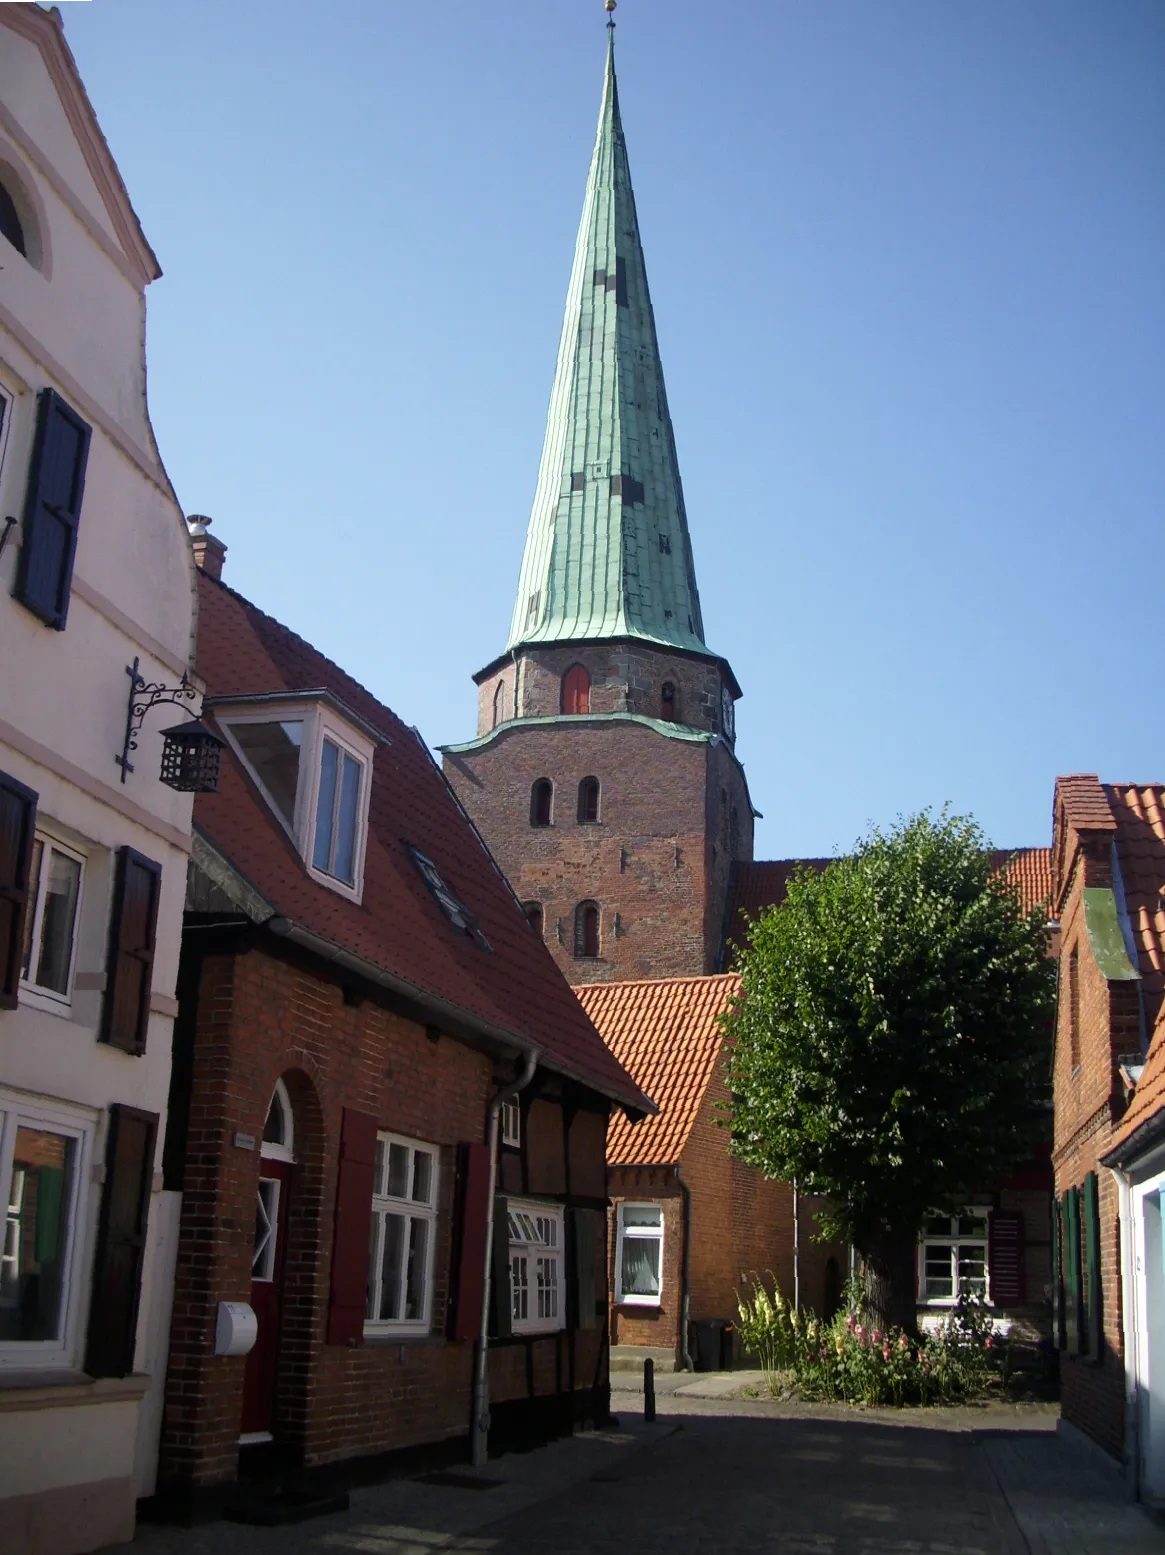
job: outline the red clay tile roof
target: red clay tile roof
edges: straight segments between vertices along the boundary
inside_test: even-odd
[[[1129,1140],[1131,1136],[1165,1109],[1165,1018],[1158,1022],[1146,1059],[1144,1068],[1135,1088],[1127,1110],[1113,1136],[1112,1146],[1114,1150]]]
[[[726,939],[740,943],[746,942],[747,927],[745,917],[755,919],[761,912],[784,901],[789,880],[799,866],[815,871],[823,871],[833,859],[808,858],[772,861],[737,862],[733,865],[727,917]],[[1002,873],[1017,888],[1024,911],[1049,903],[1052,892],[1052,861],[1050,848],[1022,848],[1014,850],[994,850],[990,856],[993,869]]]
[[[659,1114],[632,1125],[621,1114],[612,1119],[608,1132],[607,1159],[611,1165],[669,1165],[679,1162],[719,1056],[724,1038],[717,1019],[740,989],[740,980],[734,973],[677,979],[596,984],[575,988],[575,993],[611,1050],[643,1090],[657,1102]]]
[[[351,902],[309,877],[293,844],[229,749],[224,753],[219,791],[195,799],[195,824],[282,916],[359,957],[428,997],[455,1007],[469,1027],[503,1032],[522,1045],[540,1047],[545,1067],[566,1074],[635,1109],[651,1106],[600,1039],[545,946],[534,936],[512,892],[417,735],[372,695],[306,642],[222,584],[199,572],[198,672],[206,680],[208,697],[326,689],[387,738],[374,755],[362,904]],[[493,950],[489,953],[451,925],[424,883],[406,848],[410,844],[427,856],[471,912]]]
[[[1126,909],[1137,951],[1146,1019],[1150,1030],[1155,1024],[1165,990],[1165,794],[1165,785],[1105,784],[1105,791],[1116,826],[1116,844]]]

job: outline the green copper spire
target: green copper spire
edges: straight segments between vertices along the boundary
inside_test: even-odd
[[[631,637],[706,653],[686,515],[620,115],[610,27],[603,99],[572,269],[543,451],[507,651],[525,643]]]

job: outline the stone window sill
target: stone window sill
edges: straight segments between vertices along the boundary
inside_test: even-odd
[[[147,1391],[151,1380],[147,1375],[138,1374],[123,1378],[94,1379],[76,1370],[0,1371],[0,1413],[35,1409],[106,1403],[141,1399]]]

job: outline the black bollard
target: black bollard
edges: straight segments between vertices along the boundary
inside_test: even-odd
[[[644,1421],[650,1423],[656,1420],[656,1408],[654,1384],[654,1360],[649,1357],[644,1362],[643,1388],[644,1392]]]

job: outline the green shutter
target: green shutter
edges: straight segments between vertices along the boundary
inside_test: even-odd
[[[1080,1354],[1080,1258],[1078,1190],[1070,1187],[1064,1195],[1064,1271],[1064,1320],[1066,1335],[1066,1349],[1070,1355]]]
[[[1088,1280],[1085,1300],[1087,1353],[1098,1363],[1102,1358],[1102,1298],[1098,1178],[1095,1172],[1086,1174],[1083,1191],[1084,1232],[1086,1240]]]
[[[1057,1350],[1063,1350],[1065,1346],[1064,1241],[1062,1227],[1064,1211],[1063,1200],[1054,1197],[1051,1207],[1051,1256],[1053,1323],[1053,1341]]]

